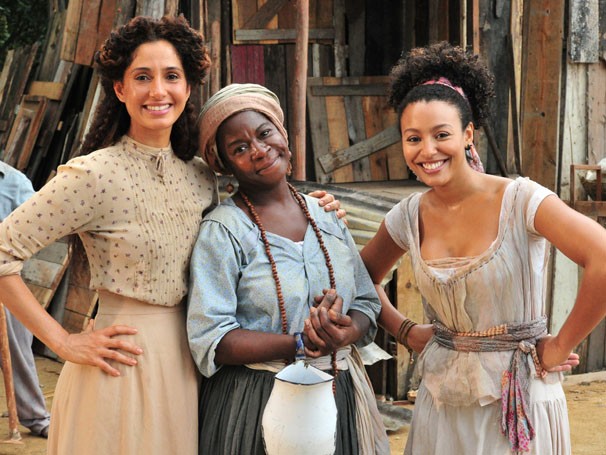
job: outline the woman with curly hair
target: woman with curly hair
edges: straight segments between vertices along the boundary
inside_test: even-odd
[[[155,19],[137,17],[112,33],[95,57],[104,93],[82,150],[87,153],[59,167],[57,176],[10,216],[0,226],[0,299],[31,331],[65,361],[55,392],[48,444],[48,454],[197,454],[198,376],[191,357],[186,336],[184,299],[188,290],[189,259],[204,211],[217,201],[215,175],[197,156],[197,121],[189,95],[201,83],[210,64],[202,36],[182,17]],[[91,286],[99,293],[99,308],[95,319],[82,334],[70,334],[41,307],[18,275],[25,259],[57,239],[72,233],[80,235],[91,267]]]
[[[578,357],[570,352],[606,314],[604,298],[606,291],[606,231],[598,224],[570,208],[551,191],[527,178],[510,179],[485,174],[473,144],[475,129],[487,122],[488,104],[493,93],[493,78],[479,58],[445,42],[411,50],[392,70],[390,103],[398,111],[404,156],[409,167],[430,190],[409,196],[394,207],[387,215],[378,232],[361,253],[374,282],[378,283],[405,251],[410,255],[429,325],[418,325],[401,315],[382,296],[383,308],[379,322],[404,345],[419,351],[420,386],[405,454],[513,454],[570,454],[569,424],[560,374],[578,364]],[[556,336],[548,336],[545,314],[545,276],[549,242],[585,269],[574,308]]]

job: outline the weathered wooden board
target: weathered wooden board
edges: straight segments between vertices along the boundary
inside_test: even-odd
[[[43,96],[51,100],[60,101],[62,98],[65,86],[65,84],[60,82],[32,81],[29,86],[27,93],[28,95],[39,96]]]
[[[600,61],[595,63],[588,65],[587,70],[587,132],[587,156],[589,164],[597,164],[602,158],[606,157],[606,64]]]
[[[4,148],[9,135],[9,131],[15,117],[16,108],[21,101],[22,96],[25,92],[26,84],[39,48],[39,42],[29,46],[25,46],[8,52],[0,79],[0,121],[6,121],[6,128],[0,134],[0,149]]]
[[[21,275],[26,284],[43,307],[47,308],[68,266],[70,257],[70,249],[68,239],[61,239],[44,248],[27,261],[24,264]]]
[[[524,19],[525,18],[523,67],[524,81],[522,85],[522,115],[521,119],[522,133],[522,173],[551,190],[556,190],[556,171],[558,158],[560,114],[560,89],[562,62],[563,30],[565,11],[564,3],[545,0],[539,0],[525,3]]]
[[[598,0],[570,0],[569,11],[570,9],[569,40],[569,53],[571,61],[578,63],[588,63],[597,62],[599,57],[599,42],[600,38],[599,19],[599,4]]]
[[[96,50],[97,40],[97,32],[99,25],[99,12],[101,5],[101,0],[88,0],[84,6],[80,19],[77,43],[74,58],[74,63],[89,66],[92,64],[93,56]]]
[[[308,78],[308,103],[311,137],[316,166],[316,178],[322,182],[340,182],[406,179],[409,174],[402,153],[396,115],[387,103],[387,77],[364,76],[343,78]]]
[[[61,50],[60,55],[62,60],[74,62],[78,40],[78,36],[80,25],[80,21],[82,10],[83,0],[70,0],[67,7],[67,12],[63,34],[63,39],[61,45]]]
[[[23,98],[8,139],[6,149],[2,159],[11,166],[23,171],[27,166],[44,117],[48,102],[47,97],[39,96],[26,95]]]

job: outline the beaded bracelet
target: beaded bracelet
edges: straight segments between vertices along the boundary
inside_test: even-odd
[[[296,343],[295,361],[296,360],[305,359],[305,348],[302,335],[302,332],[295,332],[294,335]]]
[[[405,318],[402,323],[399,329],[397,334],[396,341],[403,345],[408,351],[410,353],[412,352],[412,348],[408,345],[408,336],[410,331],[417,323],[408,318]]]

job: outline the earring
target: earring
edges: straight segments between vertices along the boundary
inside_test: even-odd
[[[289,160],[286,174],[288,178],[289,177],[292,175],[292,167],[293,169],[292,162],[292,153],[289,149]]]
[[[230,180],[225,186],[225,191],[226,189],[227,193],[231,194],[235,191],[235,187],[231,179]]]
[[[466,144],[465,147],[465,155],[468,160],[473,160],[473,155],[471,151],[471,144]]]

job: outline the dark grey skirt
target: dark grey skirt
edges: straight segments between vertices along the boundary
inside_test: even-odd
[[[212,378],[202,380],[199,421],[200,427],[199,455],[265,455],[262,437],[261,426],[262,415],[272,389],[275,375],[267,371],[252,370],[243,366],[223,366]],[[355,416],[356,407],[352,381],[348,371],[343,371],[337,376],[336,387],[337,392],[335,397],[338,415],[337,420],[336,455],[358,455],[358,446]]]

